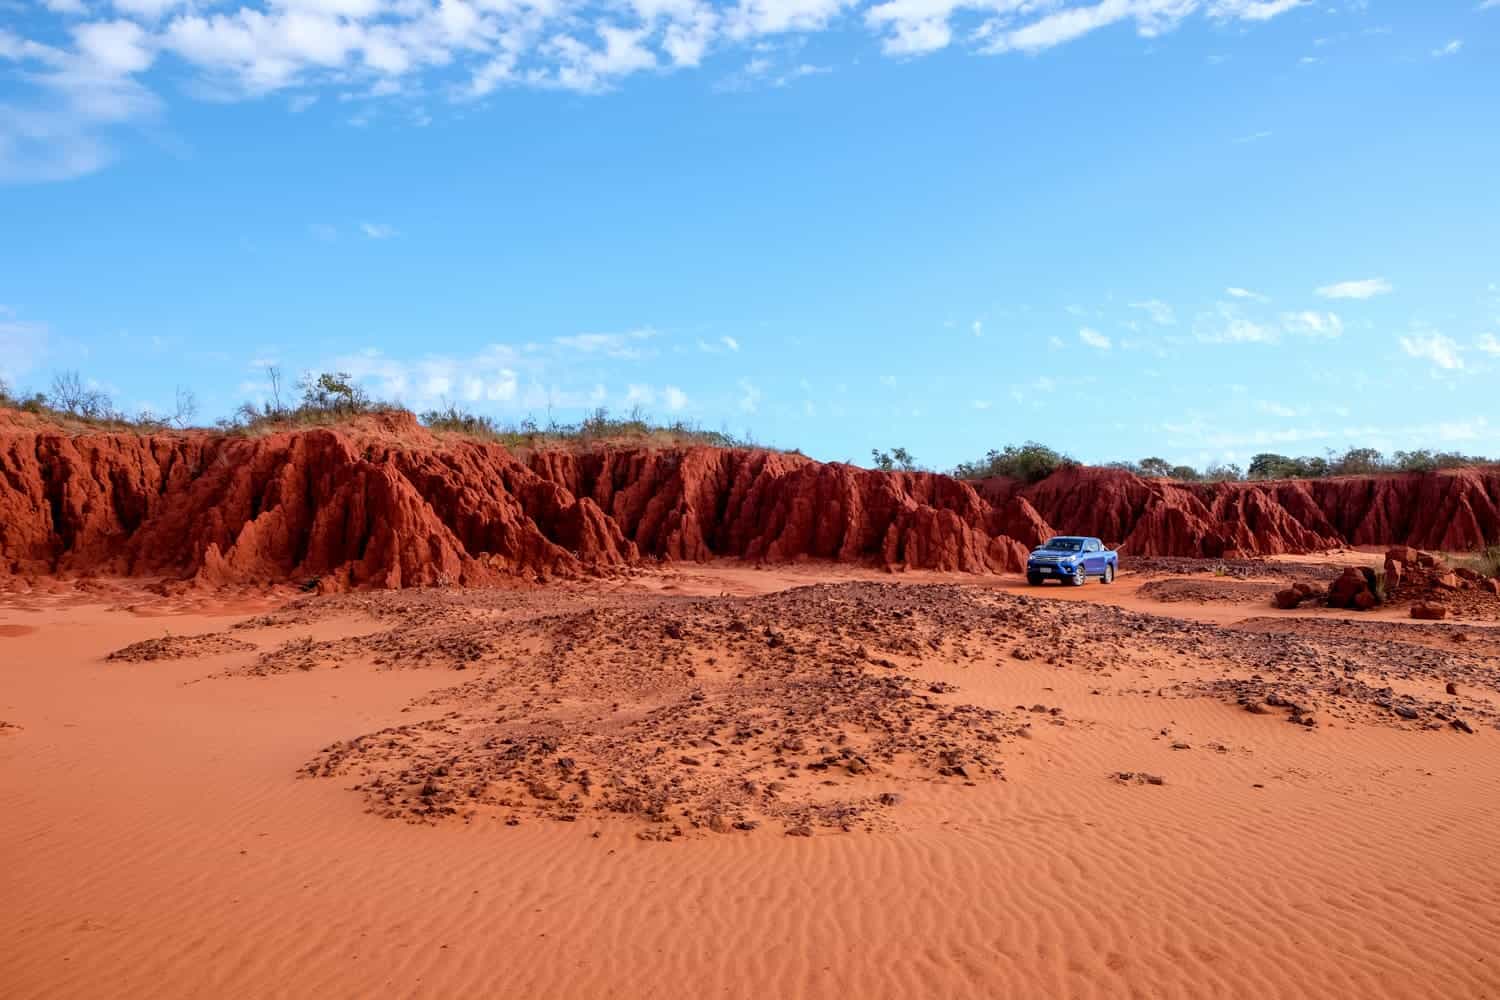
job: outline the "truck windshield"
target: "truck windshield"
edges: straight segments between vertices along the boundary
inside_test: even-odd
[[[1082,551],[1082,542],[1077,539],[1053,539],[1048,542],[1045,547],[1050,550],[1067,551]]]

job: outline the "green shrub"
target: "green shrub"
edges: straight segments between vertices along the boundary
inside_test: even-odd
[[[1477,572],[1483,576],[1500,578],[1500,544],[1487,547],[1481,553],[1463,560],[1461,564]]]
[[[1076,460],[1037,442],[1029,441],[1022,445],[1008,445],[1002,450],[990,450],[983,460],[959,464],[952,473],[957,479],[979,479],[995,476],[1017,479],[1029,483],[1035,483],[1063,468],[1078,466]]]
[[[892,471],[913,472],[921,470],[913,456],[903,447],[896,447],[888,453],[877,450],[872,450],[872,462],[875,469],[883,471]]]

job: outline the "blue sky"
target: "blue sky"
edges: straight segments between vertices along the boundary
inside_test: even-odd
[[[871,448],[901,445],[940,468],[1006,443],[1041,439],[1090,462],[1155,455],[1196,464],[1364,444],[1500,452],[1500,0],[1434,3],[1267,0],[735,0],[622,0],[605,4],[544,0],[285,0],[241,6],[209,0],[0,0],[0,373],[14,386],[44,388],[55,370],[78,369],[128,407],[168,408],[177,384],[194,388],[206,419],[265,393],[265,370],[344,369],[417,409],[448,399],[503,418],[572,419],[598,405],[730,429],[830,460],[867,460]]]

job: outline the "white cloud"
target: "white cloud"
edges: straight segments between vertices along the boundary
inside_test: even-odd
[[[737,4],[726,13],[727,33],[730,38],[739,40],[764,35],[774,35],[789,32],[808,32],[822,29],[848,5],[848,0],[738,0]]]
[[[126,20],[83,24],[75,28],[73,32],[80,55],[105,73],[121,76],[144,71],[153,63],[155,55],[148,43],[146,33],[139,25]]]
[[[635,74],[660,74],[703,65],[716,53],[736,49],[749,59],[728,90],[754,80],[775,87],[832,70],[831,66],[785,60],[806,34],[827,29],[856,9],[886,55],[908,59],[959,44],[990,52],[1039,52],[1119,21],[1130,24],[1139,37],[1158,37],[1195,15],[1220,23],[1260,22],[1302,5],[1296,0],[871,0],[633,0],[594,5],[550,0],[240,0],[228,5],[196,0],[43,0],[35,42],[0,28],[0,61],[25,64],[6,79],[20,81],[21,94],[0,105],[0,180],[45,180],[79,176],[111,163],[115,155],[102,125],[140,124],[163,106],[146,81],[164,62],[187,94],[214,101],[243,100],[295,89],[284,107],[301,112],[322,94],[356,94],[360,100],[410,101],[415,93],[459,102],[485,98],[503,87],[553,88],[585,93],[605,92]],[[420,124],[430,120],[429,110],[406,107],[399,119]],[[364,109],[345,119],[354,124],[377,120]],[[983,23],[954,25],[960,14]]]
[[[362,232],[369,238],[375,240],[381,240],[390,238],[396,235],[396,230],[391,226],[386,224],[367,222],[361,222],[360,227]]]
[[[592,333],[556,337],[553,341],[555,345],[584,354],[602,354],[611,358],[626,360],[638,359],[644,356],[643,343],[657,336],[655,330],[644,328],[621,333]]]
[[[710,354],[718,354],[726,352],[738,352],[741,346],[738,340],[730,335],[720,336],[717,341],[709,342],[700,338],[696,340],[696,345],[699,351]]]
[[[1079,339],[1088,346],[1101,350],[1109,350],[1112,345],[1110,338],[1091,328],[1085,327],[1079,330]]]
[[[1256,406],[1260,411],[1273,416],[1288,418],[1300,416],[1302,411],[1296,408],[1272,401],[1259,401]]]
[[[1258,293],[1244,288],[1231,286],[1225,290],[1226,294],[1234,298],[1263,302],[1269,301],[1267,297]]]
[[[984,43],[984,50],[993,53],[1015,51],[1035,53],[1075,40],[1095,30],[1126,21],[1132,21],[1139,36],[1151,39],[1169,32],[1200,9],[1213,21],[1264,21],[1304,5],[1308,0],[1211,0],[1206,4],[1196,0],[1099,0],[1093,3],[1015,0],[992,0],[988,3],[953,3],[949,10],[970,6],[998,11],[998,15],[983,24],[977,35]],[[1018,25],[1017,16],[1041,15]],[[928,21],[936,16],[927,12]]]
[[[1392,292],[1394,287],[1383,278],[1372,278],[1359,280],[1345,281],[1321,287],[1316,290],[1319,296],[1332,299],[1352,299],[1363,300]]]
[[[518,358],[516,352],[506,345],[492,345],[475,355],[461,358],[434,355],[415,360],[393,358],[373,349],[332,359],[323,369],[349,372],[355,379],[371,385],[379,397],[401,400],[415,406],[436,404],[456,393],[465,400],[509,404],[516,402],[519,387]]]
[[[971,325],[972,334],[976,337],[983,337],[983,326],[981,320],[974,320]]]
[[[1331,312],[1302,311],[1294,313],[1283,313],[1281,319],[1283,328],[1290,333],[1319,338],[1336,338],[1342,335],[1343,325],[1340,317]]]
[[[1479,336],[1476,340],[1476,346],[1478,350],[1492,356],[1500,356],[1500,339],[1494,334],[1490,333],[1486,333]],[[1500,0],[1495,0],[1495,4],[1500,4]]]
[[[1455,55],[1463,48],[1463,41],[1459,39],[1454,39],[1439,48],[1432,51],[1432,56],[1439,58]]]
[[[16,319],[12,310],[0,306],[0,375],[9,380],[13,380],[31,371],[41,360],[47,351],[48,327],[41,323]],[[10,387],[13,391],[19,388],[12,383]]]
[[[755,413],[758,409],[762,394],[759,388],[755,386],[749,378],[741,378],[738,383],[740,394],[738,402],[739,409],[748,413]]]
[[[676,386],[668,385],[663,392],[663,399],[668,411],[677,412],[682,410],[688,406],[689,400],[686,394]]]
[[[0,69],[10,84],[0,105],[0,183],[66,180],[99,170],[115,159],[107,134],[112,127],[147,120],[159,113],[160,101],[131,75],[148,69],[154,61],[154,53],[143,29],[129,21],[119,20],[70,25],[66,33],[72,40],[71,50],[31,41],[0,27]],[[5,63],[19,64],[13,73]]]
[[[1409,337],[1400,337],[1400,343],[1404,351],[1410,356],[1427,360],[1440,369],[1449,370],[1463,369],[1464,365],[1459,346],[1451,339],[1439,333],[1416,333]]]
[[[1236,144],[1247,144],[1256,142],[1269,137],[1274,133],[1268,130],[1264,130],[1235,138],[1232,141]]]
[[[1171,305],[1155,299],[1142,302],[1131,303],[1129,307],[1145,311],[1157,325],[1172,325],[1176,322],[1175,313]]]
[[[980,410],[988,410],[993,406],[992,401],[988,400],[972,400],[972,408]]]
[[[1272,343],[1278,340],[1280,331],[1273,327],[1258,323],[1245,316],[1236,305],[1228,303],[1220,303],[1214,313],[1202,313],[1194,322],[1194,336],[1202,343]]]

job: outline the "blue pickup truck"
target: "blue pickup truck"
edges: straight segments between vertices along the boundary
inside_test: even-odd
[[[1049,579],[1057,579],[1075,586],[1082,586],[1090,576],[1098,577],[1105,584],[1112,583],[1118,570],[1118,552],[1108,549],[1097,537],[1061,536],[1049,540],[1030,554],[1027,566],[1027,580],[1030,585],[1037,586]]]

